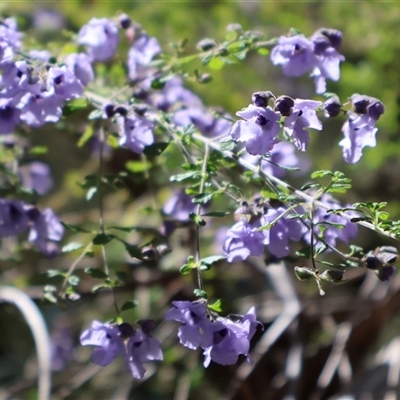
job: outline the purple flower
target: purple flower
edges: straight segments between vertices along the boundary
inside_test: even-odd
[[[336,81],[340,78],[340,71],[339,66],[340,62],[344,61],[345,57],[337,51],[341,45],[342,37],[342,32],[335,30],[322,29],[314,34],[311,38],[311,40],[314,44],[314,52],[316,56],[316,65],[311,75],[315,78],[316,88],[316,93],[324,93],[326,90],[326,78]]]
[[[367,114],[357,116],[352,114],[342,127],[342,131],[345,137],[338,143],[342,148],[344,160],[350,164],[354,164],[358,162],[362,155],[362,151],[364,147],[376,147],[376,140],[375,136],[377,129],[375,126],[376,121]]]
[[[50,208],[45,209],[41,214],[36,208],[31,207],[28,212],[31,219],[32,223],[28,239],[29,241],[34,243],[38,249],[48,256],[56,256],[59,252],[58,244],[54,243],[61,240],[64,234],[64,228],[59,219]]]
[[[19,124],[20,120],[20,112],[12,103],[12,99],[0,99],[0,134],[4,134],[11,133],[14,131],[15,126]]]
[[[274,65],[282,65],[285,75],[298,77],[315,67],[316,59],[314,52],[314,44],[302,35],[298,35],[290,37],[280,37],[279,39],[278,46],[274,47],[271,53],[271,60]]]
[[[261,225],[269,224],[276,221],[268,230],[263,230],[262,232],[264,236],[264,243],[267,247],[270,253],[279,258],[286,257],[290,253],[289,240],[300,241],[305,231],[306,227],[301,223],[299,219],[292,219],[288,218],[287,210],[283,207],[276,208],[278,209],[269,208],[265,214],[261,218]],[[279,216],[284,215],[283,218]]]
[[[188,108],[179,110],[174,113],[173,120],[174,124],[181,126],[187,126],[192,124],[205,136],[209,137],[213,137],[224,136],[228,134],[232,127],[232,123],[222,118],[217,118],[210,112],[202,108],[196,108]]]
[[[228,262],[232,262],[244,260],[249,256],[261,256],[264,251],[264,244],[263,246],[264,237],[263,233],[258,231],[259,224],[251,225],[246,219],[241,219],[227,232],[227,236],[223,248]]]
[[[146,371],[143,365],[146,361],[163,360],[163,356],[160,342],[148,334],[144,334],[143,329],[137,329],[127,342],[127,356],[125,359],[125,364],[128,370],[134,378],[141,379]]]
[[[28,227],[29,219],[22,202],[6,199],[0,199],[0,237],[4,237],[15,236],[25,231]]]
[[[170,217],[175,220],[184,222],[189,221],[189,214],[195,212],[197,208],[197,204],[192,202],[192,198],[186,194],[184,190],[173,193],[172,195],[164,205],[162,210],[164,214]]]
[[[317,116],[315,109],[323,103],[319,101],[296,99],[293,101],[295,103],[291,114],[285,120],[284,129],[287,135],[292,138],[295,145],[300,151],[306,151],[310,140],[308,128],[319,130],[322,130],[322,125]]]
[[[117,356],[119,355],[125,358],[127,355],[124,343],[120,335],[120,331],[116,325],[112,325],[95,320],[91,324],[90,328],[86,330],[81,334],[80,339],[81,345],[85,346],[88,345],[96,346],[92,354],[92,362],[101,366],[106,366],[112,363]]]
[[[80,97],[83,92],[83,87],[81,83],[77,78],[65,65],[61,67],[54,67],[50,68],[48,72],[47,83],[47,90],[50,92],[54,91],[56,95],[60,97],[64,100],[69,100]]]
[[[231,136],[234,140],[246,142],[246,150],[253,155],[263,155],[271,151],[275,144],[279,142],[278,135],[280,128],[279,122],[281,114],[269,108],[259,107],[251,105],[235,114],[245,119],[245,121],[241,120],[236,122],[232,128],[231,132]]]
[[[113,56],[119,42],[118,29],[116,24],[111,20],[104,18],[100,19],[96,18],[92,18],[88,23],[81,28],[78,35],[78,43],[89,47],[89,54],[94,61],[105,61]]]
[[[64,61],[68,69],[73,73],[83,86],[87,86],[90,82],[94,80],[94,72],[92,66],[92,59],[87,55],[83,53],[75,54],[77,53],[72,53],[67,56]]]
[[[146,33],[142,33],[135,41],[132,45],[128,53],[128,66],[129,78],[132,80],[136,79],[138,75],[138,69],[142,66],[146,66],[150,63],[154,56],[161,52],[161,48],[157,39],[153,37],[148,36]]]
[[[12,61],[14,54],[13,50],[12,49],[7,43],[1,40],[1,37],[0,40],[0,67],[4,64],[10,63]]]
[[[333,213],[328,213],[323,209],[319,208],[314,211],[314,228],[317,235],[322,235],[326,243],[332,246],[336,246],[337,239],[348,244],[357,234],[357,225],[340,216]],[[339,202],[334,199],[330,194],[324,194],[320,199],[321,202],[327,205],[332,209],[342,208]],[[326,228],[323,232],[319,229],[318,225],[322,225]],[[309,242],[310,240],[309,233],[304,238]],[[345,226],[342,228],[335,226],[337,224]],[[353,216],[359,216],[355,212]]]
[[[128,148],[135,153],[139,154],[143,153],[144,147],[150,145],[154,142],[154,139],[152,131],[152,123],[143,117],[139,117],[131,115],[127,117],[119,118],[118,120],[122,134],[120,140],[120,145],[124,145]]]
[[[22,186],[31,190],[33,190],[40,195],[44,195],[50,191],[54,183],[52,178],[50,169],[48,165],[37,161],[23,166],[19,168],[19,174]]]
[[[29,52],[29,56],[34,59],[41,61],[45,63],[46,62],[51,58],[51,54],[49,51],[45,50],[32,50]]]
[[[256,319],[254,308],[251,308],[248,313],[237,322],[234,322],[229,319],[224,318],[220,318],[212,324],[213,336],[213,341],[211,345],[204,349],[205,360],[204,361],[204,367],[208,367],[212,359],[216,363],[223,365],[231,365],[236,363],[240,354],[247,356],[247,360],[251,365],[252,361],[248,355],[250,347],[250,341],[256,331],[256,327],[259,323]]]
[[[7,18],[1,22],[0,27],[0,41],[7,43],[7,45],[15,49],[21,46],[20,38],[21,40],[22,34],[18,30],[16,21],[12,18]]]
[[[378,271],[376,272],[378,277],[381,281],[389,281],[396,272],[397,270],[395,266],[384,266],[381,271]]]
[[[199,346],[203,348],[210,346],[213,340],[212,324],[207,314],[207,310],[205,304],[200,302],[194,303],[187,301],[175,301],[171,303],[175,306],[167,311],[164,318],[167,320],[174,320],[182,323],[183,324],[179,329],[178,334],[181,344],[191,349],[197,349]]]
[[[47,122],[56,122],[60,119],[62,112],[61,107],[64,103],[63,99],[50,92],[41,92],[43,93],[34,95],[30,93],[26,93],[22,98],[20,102],[17,106],[21,111],[20,117],[22,121],[31,126],[37,128],[42,126]]]
[[[59,371],[63,370],[69,361],[73,358],[73,354],[74,348],[71,330],[67,326],[56,327],[51,336],[51,345],[52,371]]]

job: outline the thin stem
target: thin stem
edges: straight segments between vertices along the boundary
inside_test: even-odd
[[[103,202],[102,183],[103,171],[104,153],[103,155],[105,137],[103,128],[101,126],[100,131],[100,140],[99,163],[99,171],[98,188],[99,210],[99,219],[100,231],[103,235],[105,233],[104,224],[104,211]],[[101,249],[102,255],[105,274],[106,274],[109,279],[110,276],[109,269],[106,255],[105,246],[101,244]],[[120,313],[117,303],[115,293],[113,288],[111,288],[114,306],[117,314],[118,316]]]
[[[196,237],[196,249],[195,260],[197,267],[197,274],[198,286],[200,290],[203,290],[203,284],[199,262],[200,260],[200,227],[197,222],[195,231]],[[207,177],[207,163],[209,155],[209,147],[206,142],[201,174],[201,178],[199,194],[202,194],[204,190],[206,175]],[[201,213],[201,204],[198,203],[196,213],[199,217]]]

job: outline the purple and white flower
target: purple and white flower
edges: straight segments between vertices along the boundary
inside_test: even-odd
[[[152,130],[153,126],[151,122],[144,117],[134,116],[136,115],[130,115],[130,116],[118,118],[118,122],[120,127],[121,133],[121,137],[119,143],[120,145],[124,145],[128,148],[135,153],[139,154],[143,153],[144,147],[153,144],[154,138]]]

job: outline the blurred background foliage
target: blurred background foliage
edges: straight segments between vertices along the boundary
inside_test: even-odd
[[[328,91],[337,93],[343,102],[355,92],[379,98],[386,106],[386,112],[378,122],[377,147],[364,149],[364,156],[356,166],[344,164],[339,145],[343,120],[324,120],[324,131],[311,133],[312,141],[307,155],[315,169],[340,170],[353,179],[353,189],[339,198],[343,203],[359,201],[387,201],[392,219],[400,219],[399,174],[400,72],[400,8],[398,2],[364,1],[351,2],[315,1],[302,2],[266,1],[101,1],[91,0],[32,2],[2,0],[0,14],[17,18],[26,46],[47,49],[60,55],[75,50],[66,40],[92,17],[115,17],[121,12],[127,13],[151,35],[157,37],[165,53],[174,53],[172,44],[187,39],[184,55],[195,52],[197,41],[207,37],[223,41],[228,23],[240,23],[244,29],[260,31],[266,40],[283,35],[293,27],[308,36],[321,27],[335,28],[343,32],[342,54],[347,58],[341,65],[340,82],[328,81]],[[293,325],[279,337],[273,347],[244,379],[239,377],[237,366],[222,367],[214,364],[205,372],[201,365],[201,355],[175,345],[175,333],[162,328],[157,334],[164,340],[165,363],[150,365],[146,381],[137,382],[121,372],[123,365],[116,363],[102,370],[91,364],[85,368],[91,349],[77,349],[66,369],[54,374],[55,398],[142,399],[184,399],[185,385],[190,387],[189,399],[206,399],[232,398],[241,399],[280,399],[291,389],[297,399],[328,398],[340,392],[354,393],[366,386],[374,398],[380,398],[386,386],[384,375],[374,375],[378,387],[367,386],[372,373],[366,366],[376,355],[395,340],[400,324],[399,308],[400,302],[398,277],[389,286],[375,280],[373,285],[364,271],[349,272],[350,282],[337,287],[330,286],[324,299],[319,298],[315,285],[293,282],[300,297],[302,313]],[[41,201],[41,206],[49,205],[58,211],[64,221],[71,223],[92,222],[92,228],[96,230],[98,215],[97,204],[85,202],[83,191],[75,183],[97,170],[98,160],[91,158],[89,147],[77,148],[76,143],[87,127],[83,122],[86,115],[77,113],[72,124],[66,119],[55,126],[50,124],[29,133],[29,138],[35,146],[46,145],[51,150],[39,158],[51,166],[56,185],[50,196]],[[201,96],[207,106],[223,108],[232,115],[249,104],[253,92],[267,89],[278,95],[324,100],[314,94],[314,83],[308,76],[289,79],[264,56],[254,53],[249,54],[244,62],[219,69],[211,69],[196,61],[184,67],[192,74],[195,69],[212,74],[214,80],[207,85],[188,81],[188,86]],[[123,254],[124,248],[118,243],[106,248],[111,268],[125,268],[129,275],[127,287],[116,292],[122,302],[132,298],[132,290],[140,305],[135,310],[122,313],[127,319],[154,318],[159,323],[172,298],[190,298],[193,287],[191,277],[179,275],[177,266],[132,265]],[[226,300],[225,312],[245,312],[254,302],[267,331],[282,309],[275,287],[269,283],[261,267],[240,263],[214,267],[205,277],[210,296]],[[16,398],[35,398],[32,341],[24,323],[10,307],[2,305],[0,309],[0,384],[4,385],[3,393],[17,393]],[[150,181],[141,174],[133,176],[127,190],[108,194],[105,199],[106,220],[127,226],[146,220],[148,226],[158,226],[160,218],[148,213],[150,185],[160,188],[156,196],[159,208],[171,193],[168,182],[159,182],[164,165],[158,164]],[[93,281],[81,283],[82,301],[62,311],[56,306],[42,306],[50,326],[65,326],[77,344],[80,331],[96,318],[104,321],[114,315],[109,293],[90,294]],[[46,280],[41,274],[48,268],[67,269],[74,259],[73,255],[45,261],[37,254],[23,252],[19,260],[4,260],[1,270],[2,281],[25,289],[33,298],[38,299]],[[354,327],[345,345],[353,374],[346,382],[339,373],[324,390],[316,388],[316,382],[332,349],[337,327],[346,321]],[[108,87],[112,84],[117,90],[124,82],[123,68],[128,44],[123,40],[120,48],[121,68],[99,71]],[[302,369],[294,380],[285,361],[295,342],[304,350]],[[371,232],[361,229],[356,243],[369,249],[385,244],[397,245]],[[175,260],[182,260],[191,244],[190,232],[185,232],[172,244]],[[121,170],[132,155],[119,150],[107,163],[110,172]],[[205,229],[203,241],[209,255],[222,250],[212,248],[215,232]],[[101,266],[97,252],[94,258],[86,260],[82,267]],[[298,187],[307,177],[295,175],[291,178]],[[131,242],[139,240],[138,233],[128,236]],[[230,216],[221,222],[227,226],[233,224]],[[366,314],[361,323],[354,317]],[[259,332],[255,338],[261,342],[263,333]],[[393,350],[400,360],[399,346]],[[290,269],[288,279],[295,277]]]

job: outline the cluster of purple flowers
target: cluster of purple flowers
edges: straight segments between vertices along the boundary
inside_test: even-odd
[[[150,335],[154,324],[152,320],[139,321],[139,327],[135,329],[129,323],[115,324],[102,323],[96,320],[91,323],[90,328],[84,331],[80,337],[80,341],[83,346],[90,345],[95,347],[92,353],[92,362],[101,366],[106,366],[112,363],[117,356],[121,356],[124,360],[126,368],[134,378],[141,379],[146,371],[143,364],[149,361],[159,360],[163,360],[163,355],[160,347],[161,343]]]
[[[244,260],[249,256],[259,256],[264,255],[265,246],[271,254],[279,258],[289,255],[289,240],[300,241],[306,230],[306,226],[301,223],[299,219],[295,218],[290,218],[293,214],[283,207],[277,208],[266,208],[261,216],[252,217],[249,222],[246,218],[241,218],[227,233],[223,248],[225,254],[228,262],[232,262]],[[269,229],[261,230],[258,229],[262,226],[270,225]]]
[[[344,56],[338,52],[342,42],[342,32],[332,29],[320,29],[313,34],[309,39],[300,34],[288,37],[281,36],[276,47],[271,51],[271,60],[274,65],[282,65],[284,73],[288,76],[300,76],[311,70],[311,76],[315,79],[317,93],[324,93],[326,90],[326,79],[337,81],[340,76],[339,63],[345,60]]]
[[[282,96],[274,100],[274,109],[268,105],[269,100],[275,96],[268,92],[257,92],[252,95],[253,103],[246,108],[236,113],[236,114],[244,119],[236,122],[233,126],[231,132],[231,137],[235,140],[241,142],[245,142],[246,149],[250,155],[264,155],[272,151],[275,145],[280,142],[278,135],[281,130],[281,119],[284,118],[283,129],[288,139],[292,141],[298,150],[306,151],[310,140],[308,128],[322,130],[322,125],[317,116],[315,109],[323,103],[318,101],[298,99],[293,99],[287,96]]]
[[[24,232],[29,228],[29,232],[28,241],[32,242],[39,250],[48,256],[56,256],[60,251],[57,243],[62,239],[64,232],[64,228],[59,219],[49,207],[41,212],[34,206],[18,201],[7,199],[0,199],[0,237],[5,237],[16,236]]]
[[[249,355],[250,346],[250,342],[256,331],[257,325],[262,324],[256,320],[255,310],[253,306],[246,315],[235,321],[228,318],[219,317],[215,318],[208,312],[204,302],[175,301],[172,303],[174,307],[167,311],[165,315],[165,320],[174,320],[182,323],[178,331],[180,343],[184,346],[194,350],[200,347],[204,350],[204,367],[209,367],[211,360],[222,365],[231,365],[237,362],[239,355],[247,356],[247,360],[250,364],[252,361]]]

